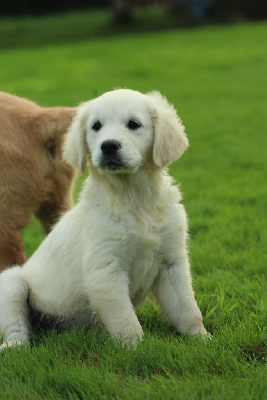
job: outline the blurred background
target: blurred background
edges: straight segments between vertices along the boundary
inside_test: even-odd
[[[50,0],[39,0],[38,2],[33,0],[16,0],[10,1],[6,0],[2,0],[0,7],[0,14],[5,16],[8,15],[16,16],[23,15],[39,15],[58,12],[80,10],[91,8],[111,8],[115,20],[124,23],[133,19],[132,12],[132,7],[155,7],[167,10],[172,13],[178,13],[182,23],[192,23],[207,20],[212,21],[213,20],[227,21],[235,19],[244,19],[255,20],[265,18],[267,14],[267,3],[263,0],[162,0],[75,0],[60,0],[56,1]]]
[[[159,32],[178,29],[189,29],[208,26],[229,25],[244,23],[252,23],[263,21],[267,18],[267,1],[262,0],[134,0],[40,0],[0,0],[0,49],[23,46],[37,46],[83,40],[89,40],[101,37],[105,37],[115,34],[121,35],[126,34],[140,34],[148,32]]]

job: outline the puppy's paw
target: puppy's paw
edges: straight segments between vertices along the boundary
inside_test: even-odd
[[[210,339],[211,341],[212,337],[206,330],[203,325],[200,327],[195,327],[190,329],[188,333],[193,336],[196,337],[198,337],[204,340]]]
[[[11,340],[13,341],[8,341],[3,343],[0,347],[0,352],[4,351],[4,350],[12,348],[16,348],[19,349],[22,345],[27,344],[27,342],[18,340]]]
[[[122,333],[116,335],[116,341],[118,341],[124,346],[131,348],[136,348],[137,344],[142,341],[143,331],[141,327],[139,329],[125,333],[122,334]]]
[[[140,335],[138,335],[130,339],[124,340],[123,341],[123,345],[129,347],[134,348],[134,350],[137,346],[139,342],[140,343],[142,340],[142,336]]]

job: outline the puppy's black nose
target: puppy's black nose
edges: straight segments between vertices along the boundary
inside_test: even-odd
[[[110,156],[116,154],[116,152],[120,149],[121,145],[117,140],[105,140],[101,145],[101,149],[104,155]]]

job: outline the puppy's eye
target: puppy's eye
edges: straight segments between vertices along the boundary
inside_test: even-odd
[[[92,129],[95,131],[99,131],[100,130],[102,126],[100,122],[101,121],[95,121],[92,126]]]
[[[128,121],[127,127],[131,130],[136,130],[141,127],[141,124],[137,121],[133,119],[132,119]]]

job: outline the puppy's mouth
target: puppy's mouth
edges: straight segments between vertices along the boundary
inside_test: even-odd
[[[103,167],[109,170],[110,171],[116,171],[122,169],[124,167],[121,163],[111,160],[101,165],[101,167]]]
[[[106,157],[106,156],[102,158],[102,159],[99,166],[101,168],[103,168],[109,171],[117,171],[125,168],[128,167],[124,164],[119,156],[113,157]]]

